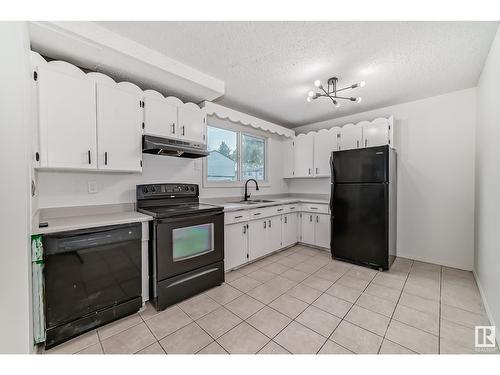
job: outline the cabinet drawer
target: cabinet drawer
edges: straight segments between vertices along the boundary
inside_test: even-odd
[[[302,211],[305,212],[323,213],[328,214],[329,212],[329,208],[327,204],[320,204],[306,203],[302,203]]]
[[[250,216],[250,220],[259,219],[272,216],[278,215],[282,213],[284,211],[279,211],[277,210],[283,207],[281,206],[270,206],[272,207],[267,207],[257,208],[249,210]]]
[[[224,214],[225,220],[225,224],[231,224],[241,222],[248,221],[250,216],[248,210],[239,210],[241,211],[227,212]]]
[[[301,211],[301,204],[297,203],[295,204],[289,204],[284,207],[284,213],[290,213],[297,212]]]

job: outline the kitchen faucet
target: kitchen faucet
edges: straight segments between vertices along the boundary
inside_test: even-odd
[[[251,181],[255,182],[257,192],[259,189],[259,187],[257,181],[254,179],[248,179],[245,183],[244,201],[248,201],[248,198],[250,198],[250,193],[249,195],[247,190],[248,188],[248,182]]]

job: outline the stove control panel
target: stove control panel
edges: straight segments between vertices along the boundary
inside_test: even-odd
[[[188,197],[198,197],[198,185],[194,184],[174,184],[166,183],[164,184],[157,184],[137,185],[136,189],[136,193],[137,199],[159,198],[163,198],[167,199],[169,198]]]

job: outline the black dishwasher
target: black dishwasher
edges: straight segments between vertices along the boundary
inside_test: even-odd
[[[141,247],[142,227],[140,223],[101,227],[43,235],[44,257],[45,264],[44,271],[45,292],[46,340],[45,345],[47,349],[92,329],[123,317],[139,310],[142,304],[141,289]]]

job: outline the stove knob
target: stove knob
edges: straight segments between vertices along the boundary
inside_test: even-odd
[[[190,189],[193,193],[195,190],[194,186],[191,186]]]
[[[185,186],[185,190],[188,191],[189,189],[189,187],[187,186]]]
[[[151,187],[151,191],[154,192],[156,191],[156,189],[153,185],[153,187]]]
[[[148,188],[147,187],[143,187],[142,190],[144,194],[147,194],[148,192]]]

